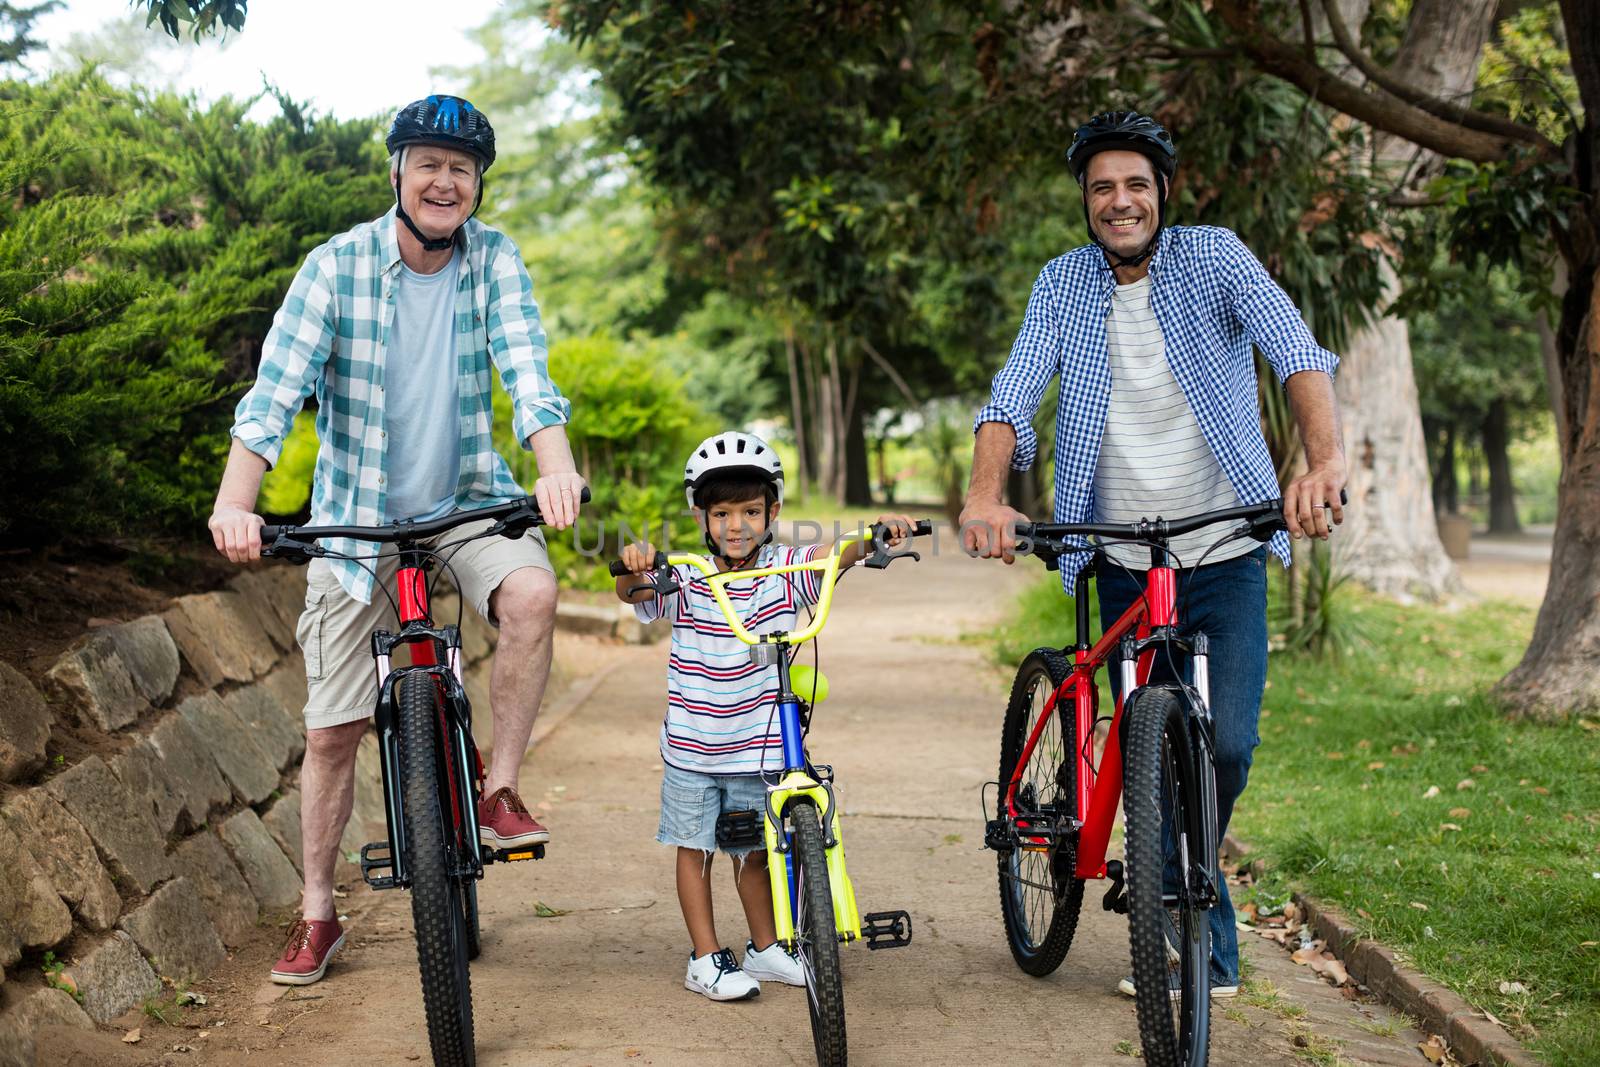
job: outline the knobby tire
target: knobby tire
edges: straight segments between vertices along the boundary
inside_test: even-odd
[[[793,831],[793,845],[797,876],[796,942],[807,983],[808,1006],[819,1067],[847,1067],[847,1049],[843,992],[838,938],[826,861],[825,840],[817,809],[809,797],[797,797],[789,803],[788,815]]]

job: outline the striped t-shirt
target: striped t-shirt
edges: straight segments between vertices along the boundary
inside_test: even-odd
[[[1150,302],[1151,285],[1149,277],[1115,288],[1106,324],[1108,357],[1112,386],[1094,480],[1095,521],[1121,523],[1159,516],[1174,520],[1217,509],[1239,506],[1240,500],[1202,433],[1196,417],[1167,360],[1163,336]],[[1173,539],[1170,545],[1175,565],[1194,566],[1227,527],[1212,526]],[[1150,566],[1150,549],[1136,545],[1110,546],[1108,554],[1123,565],[1143,570]],[[1205,555],[1207,564],[1241,556],[1258,546],[1246,538]]]
[[[775,667],[752,665],[748,646],[735,637],[703,576],[693,568],[682,564],[675,569],[683,590],[665,599],[657,597],[635,604],[637,616],[645,623],[666,617],[673,623],[667,677],[667,709],[660,736],[662,761],[679,769],[714,775],[747,775],[782,768],[782,740],[775,712],[778,687]],[[820,570],[731,581],[724,588],[745,628],[757,634],[796,630],[799,607],[816,603],[821,592]],[[823,544],[804,548],[770,544],[762,548],[753,569],[810,562],[828,550]]]

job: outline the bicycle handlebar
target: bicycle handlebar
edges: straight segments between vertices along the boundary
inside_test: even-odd
[[[527,529],[544,523],[537,503],[531,496],[481,509],[453,512],[436,519],[421,521],[405,521],[377,526],[328,526],[320,527],[266,524],[261,527],[262,556],[283,558],[304,563],[309,557],[326,555],[326,549],[315,542],[321,540],[342,538],[381,543],[416,542],[438,536],[467,523],[489,519],[500,520],[498,526],[489,532],[516,537]],[[583,487],[579,503],[588,503],[591,498],[590,488]]]
[[[697,555],[656,553],[650,570],[641,574],[643,581],[627,591],[631,594],[647,587],[663,598],[683,588],[672,568],[679,565],[688,565],[701,572],[734,635],[747,644],[754,645],[773,637],[780,637],[785,644],[799,644],[814,637],[824,626],[831,608],[832,594],[843,549],[848,545],[869,540],[874,544],[874,554],[860,562],[875,569],[884,569],[895,559],[906,557],[920,561],[920,555],[912,551],[891,551],[886,542],[890,533],[887,527],[876,524],[869,529],[840,537],[825,558],[803,563],[747,570],[717,571],[710,559]],[[821,593],[813,619],[803,630],[788,634],[757,636],[744,627],[723,586],[732,581],[805,571],[822,571]],[[932,523],[926,519],[913,524],[909,537],[926,536],[932,533]],[[620,561],[614,561],[608,566],[611,576],[622,578],[634,573]]]
[[[1047,541],[1058,540],[1073,536],[1093,536],[1116,539],[1165,540],[1217,523],[1237,519],[1251,520],[1253,536],[1262,527],[1272,527],[1266,531],[1268,536],[1284,527],[1281,500],[1273,500],[1257,504],[1218,510],[1176,520],[1142,519],[1133,523],[1021,523],[1016,526],[1017,537]]]

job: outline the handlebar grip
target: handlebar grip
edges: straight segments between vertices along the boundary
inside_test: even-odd
[[[619,578],[629,576],[632,572],[621,560],[611,561],[609,568],[609,572],[611,576]]]
[[[930,520],[920,520],[915,523],[911,536],[926,536],[931,535],[934,526]]]
[[[580,503],[589,503],[591,499],[591,490],[587,485],[581,490],[580,497]]]
[[[281,531],[284,527],[274,524],[264,524],[259,530],[260,539],[264,545],[276,539]]]

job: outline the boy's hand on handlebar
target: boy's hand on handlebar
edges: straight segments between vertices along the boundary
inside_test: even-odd
[[[261,516],[241,508],[218,506],[208,521],[208,527],[212,533],[215,546],[219,552],[234,563],[247,563],[261,559],[262,546],[260,530],[265,521]]]
[[[903,514],[892,513],[880,515],[875,521],[874,525],[884,527],[886,534],[884,541],[890,547],[899,547],[910,537],[915,526],[914,520]]]
[[[648,542],[643,542],[636,544],[630,544],[623,547],[621,555],[621,561],[633,575],[640,575],[652,570],[656,553],[654,546]]]
[[[969,500],[960,516],[960,530],[962,546],[970,556],[985,558],[1002,558],[1006,564],[1013,564],[1017,540],[1015,532],[1017,524],[1030,522],[1026,515],[1008,506],[997,502],[975,502]]]
[[[582,493],[587,486],[585,479],[575,472],[560,472],[542,476],[535,481],[533,494],[545,523],[558,530],[563,530],[575,524],[580,509]]]

